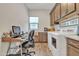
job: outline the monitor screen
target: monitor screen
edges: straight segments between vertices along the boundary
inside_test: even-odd
[[[19,36],[21,32],[20,26],[12,26],[12,29],[14,36]]]

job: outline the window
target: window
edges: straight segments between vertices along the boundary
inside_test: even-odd
[[[29,27],[31,30],[35,29],[33,30],[38,29],[39,19],[38,17],[30,17],[29,20]]]

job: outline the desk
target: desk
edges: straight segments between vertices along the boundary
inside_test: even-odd
[[[4,56],[8,54],[9,53],[13,53],[14,54],[19,51],[18,48],[16,52],[14,52],[14,50],[9,51],[10,48],[18,46],[22,43],[21,42],[25,41],[24,40],[20,38],[13,38],[9,37],[7,38],[3,38],[1,44],[1,55]],[[21,52],[22,54],[22,49]]]
[[[23,40],[20,38],[14,38],[8,37],[6,38],[2,38],[2,42],[21,42]]]

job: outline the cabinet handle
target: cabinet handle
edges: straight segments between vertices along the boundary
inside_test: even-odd
[[[61,19],[60,18],[60,16],[57,16],[57,20]]]

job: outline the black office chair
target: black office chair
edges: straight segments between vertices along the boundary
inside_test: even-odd
[[[35,44],[34,43],[34,37],[33,39],[34,34],[34,30],[30,31],[30,32],[28,36],[28,41],[26,41],[22,43],[22,47],[23,49],[27,49],[27,50],[26,54],[25,52],[21,54],[28,56],[27,55],[31,56],[31,53],[35,54],[35,51],[31,51],[30,53],[29,48],[34,48]]]

